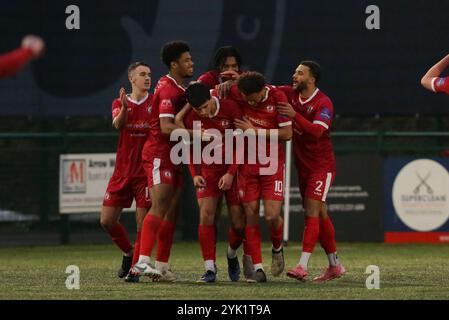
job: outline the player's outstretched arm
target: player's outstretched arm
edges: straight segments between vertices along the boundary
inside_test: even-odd
[[[39,37],[32,35],[28,35],[23,38],[21,48],[12,51],[0,56],[0,78],[8,77],[17,73],[20,69],[24,67],[27,62],[33,58],[37,58],[41,56],[44,50],[45,46],[44,41]]]
[[[442,59],[429,69],[426,74],[422,77],[421,81],[421,85],[425,88],[431,91],[435,91],[432,85],[433,79],[440,76],[443,71],[449,66],[449,54]]]
[[[114,118],[113,123],[114,129],[115,127],[118,131],[119,130],[126,124],[127,120],[127,107],[126,96],[126,92],[124,88],[120,88],[119,95],[121,104],[121,108],[119,114]]]

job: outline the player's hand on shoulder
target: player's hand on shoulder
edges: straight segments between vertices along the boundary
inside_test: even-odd
[[[279,113],[280,114],[286,116],[290,118],[294,118],[296,113],[296,112],[292,106],[289,103],[285,102],[279,102],[278,106],[277,104],[277,109]]]
[[[205,179],[201,176],[196,176],[193,178],[194,186],[197,188],[202,188],[206,187],[206,183]]]
[[[244,131],[250,129],[255,129],[255,128],[251,122],[250,120],[245,117],[241,118],[243,119],[236,119],[235,118],[234,123],[236,127],[236,128],[240,129]]]
[[[218,95],[218,97],[223,99],[226,98],[232,86],[233,85],[235,84],[235,80],[228,80],[216,86],[215,89],[217,91]]]
[[[224,174],[219,181],[218,186],[220,190],[226,191],[230,189],[232,185],[234,176],[229,173]]]
[[[45,46],[43,39],[35,35],[26,35],[22,40],[22,48],[26,48],[30,49],[32,53],[34,58],[38,58],[41,57],[44,52]]]

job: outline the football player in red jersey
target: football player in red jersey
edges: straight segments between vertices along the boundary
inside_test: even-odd
[[[219,85],[227,81],[232,80],[236,80],[241,71],[242,59],[240,53],[236,47],[230,46],[223,46],[218,49],[215,54],[214,59],[214,69],[206,72],[199,77],[198,81],[204,84],[210,89],[215,89]]]
[[[29,60],[39,58],[43,53],[45,48],[45,44],[43,40],[39,37],[34,35],[26,35],[22,40],[22,47],[2,55],[0,55],[0,78],[8,77],[14,74],[20,70]]]
[[[428,70],[426,74],[421,78],[421,83],[423,87],[436,93],[443,92],[449,95],[449,77],[441,77],[441,73],[449,66],[449,55],[447,55]]]
[[[102,226],[110,235],[112,239],[123,252],[122,266],[117,274],[121,278],[126,276],[132,265],[137,262],[140,248],[140,238],[142,222],[151,205],[145,172],[142,166],[141,153],[149,132],[149,117],[152,106],[152,95],[148,91],[151,85],[151,71],[149,65],[142,62],[135,62],[128,67],[128,77],[132,87],[132,91],[130,95],[125,95],[125,89],[121,88],[118,99],[114,100],[112,104],[112,122],[115,129],[119,130],[119,136],[114,173],[111,177],[105,194],[100,221]],[[136,212],[137,234],[134,249],[130,242],[125,228],[119,221],[122,209],[131,207],[134,198],[136,202]]]
[[[182,41],[173,41],[164,45],[161,52],[162,61],[169,68],[169,73],[160,78],[156,87],[153,102],[153,106],[150,118],[150,126],[151,130],[142,152],[143,165],[147,175],[152,203],[152,207],[143,222],[140,254],[138,262],[130,271],[127,277],[127,281],[133,281],[141,275],[147,275],[156,280],[165,281],[175,281],[176,277],[170,269],[168,263],[174,235],[177,209],[182,191],[182,164],[176,165],[171,161],[170,152],[176,142],[170,141],[170,135],[174,130],[179,128],[174,122],[175,115],[185,104],[185,91],[184,82],[186,78],[192,77],[194,64],[191,57],[189,45]],[[150,259],[156,239],[157,243],[156,259],[154,268],[150,263]]]
[[[247,221],[245,232],[247,242],[254,267],[253,273],[247,278],[247,282],[266,282],[266,276],[263,268],[261,250],[261,238],[259,222],[259,200],[263,199],[265,219],[269,226],[270,236],[272,243],[272,258],[271,271],[274,276],[278,276],[284,271],[284,262],[282,242],[283,226],[283,220],[281,216],[281,209],[283,198],[284,169],[285,157],[281,141],[290,140],[292,133],[291,120],[279,114],[276,108],[281,102],[287,102],[287,98],[283,92],[272,86],[266,84],[265,78],[258,72],[248,72],[239,77],[237,85],[232,87],[228,94],[229,98],[239,103],[244,113],[245,120],[235,120],[236,127],[247,132],[253,132],[258,138],[257,146],[247,143],[248,153],[254,152],[258,154],[255,163],[250,163],[249,154],[244,163],[239,167],[238,178],[238,186],[240,198],[243,205]],[[261,161],[259,140],[264,140],[268,145],[265,150],[270,149],[270,160],[268,164]],[[274,161],[273,173],[264,173],[265,169],[270,168]],[[271,154],[273,147],[277,152],[277,158],[273,159],[275,155]],[[273,143],[271,138],[275,139],[275,145],[270,145]]]
[[[342,276],[345,272],[343,265],[338,261],[336,247],[334,226],[328,214],[325,202],[327,194],[335,176],[336,170],[335,158],[330,135],[330,128],[334,112],[331,100],[321,91],[317,87],[321,74],[321,70],[319,64],[313,61],[302,61],[293,73],[293,85],[278,87],[286,93],[289,101],[278,108],[280,113],[293,119],[293,147],[296,165],[298,172],[298,178],[305,211],[305,226],[303,238],[303,249],[299,262],[296,267],[288,271],[287,275],[303,282],[307,279],[307,268],[309,259],[318,240],[328,256],[329,266],[322,275],[314,278],[315,282],[323,282]]]
[[[209,142],[202,143],[201,154],[207,148],[213,148],[213,155],[206,154],[202,155],[200,163],[190,163],[189,167],[197,192],[198,203],[200,210],[200,223],[198,229],[198,235],[206,272],[197,282],[216,282],[216,222],[217,208],[224,193],[227,202],[231,225],[229,231],[229,244],[227,256],[228,262],[228,274],[231,281],[239,281],[240,269],[236,251],[243,241],[245,218],[238,197],[237,183],[235,177],[238,166],[235,153],[235,143],[230,151],[226,145],[225,133],[230,134],[233,139],[234,119],[242,119],[242,110],[234,101],[227,99],[220,99],[210,94],[210,90],[203,84],[198,82],[190,85],[186,91],[186,98],[188,103],[176,117],[176,122],[182,121],[185,128],[201,130],[206,134],[213,131],[221,136]],[[226,159],[226,152],[231,156],[231,164]],[[195,124],[200,126],[194,128]]]

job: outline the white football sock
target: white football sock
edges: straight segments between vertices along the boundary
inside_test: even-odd
[[[215,273],[216,273],[215,266],[215,261],[213,260],[205,260],[204,262],[205,270],[207,271],[211,271]]]
[[[302,252],[299,262],[299,266],[300,264],[306,271],[308,267],[308,262],[310,258],[311,254],[312,253],[306,252]]]
[[[332,253],[328,254],[327,255],[329,263],[330,266],[335,266],[339,264],[338,258],[337,256],[337,252]]]
[[[263,265],[264,264],[260,263],[258,264],[254,264],[254,271],[256,271],[260,269],[264,270]]]
[[[151,264],[150,263],[150,257],[148,256],[143,255],[139,255],[139,257],[138,264],[143,263]]]

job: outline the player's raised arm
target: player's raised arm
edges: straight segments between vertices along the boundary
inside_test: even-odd
[[[12,51],[0,56],[0,78],[2,78],[13,75],[25,66],[28,61],[34,58],[38,58],[42,55],[44,51],[45,45],[44,41],[39,37],[32,35],[28,35],[23,38],[21,48]]]
[[[435,81],[441,74],[449,65],[449,54],[442,59],[429,69],[426,74],[422,77],[421,81],[421,85],[425,88],[431,91],[435,92],[439,92],[437,88],[435,88]]]
[[[113,121],[113,125],[115,129],[119,130],[126,124],[127,120],[127,110],[126,93],[124,88],[121,88],[119,92],[120,104],[121,102],[120,110],[117,116],[114,117]]]

